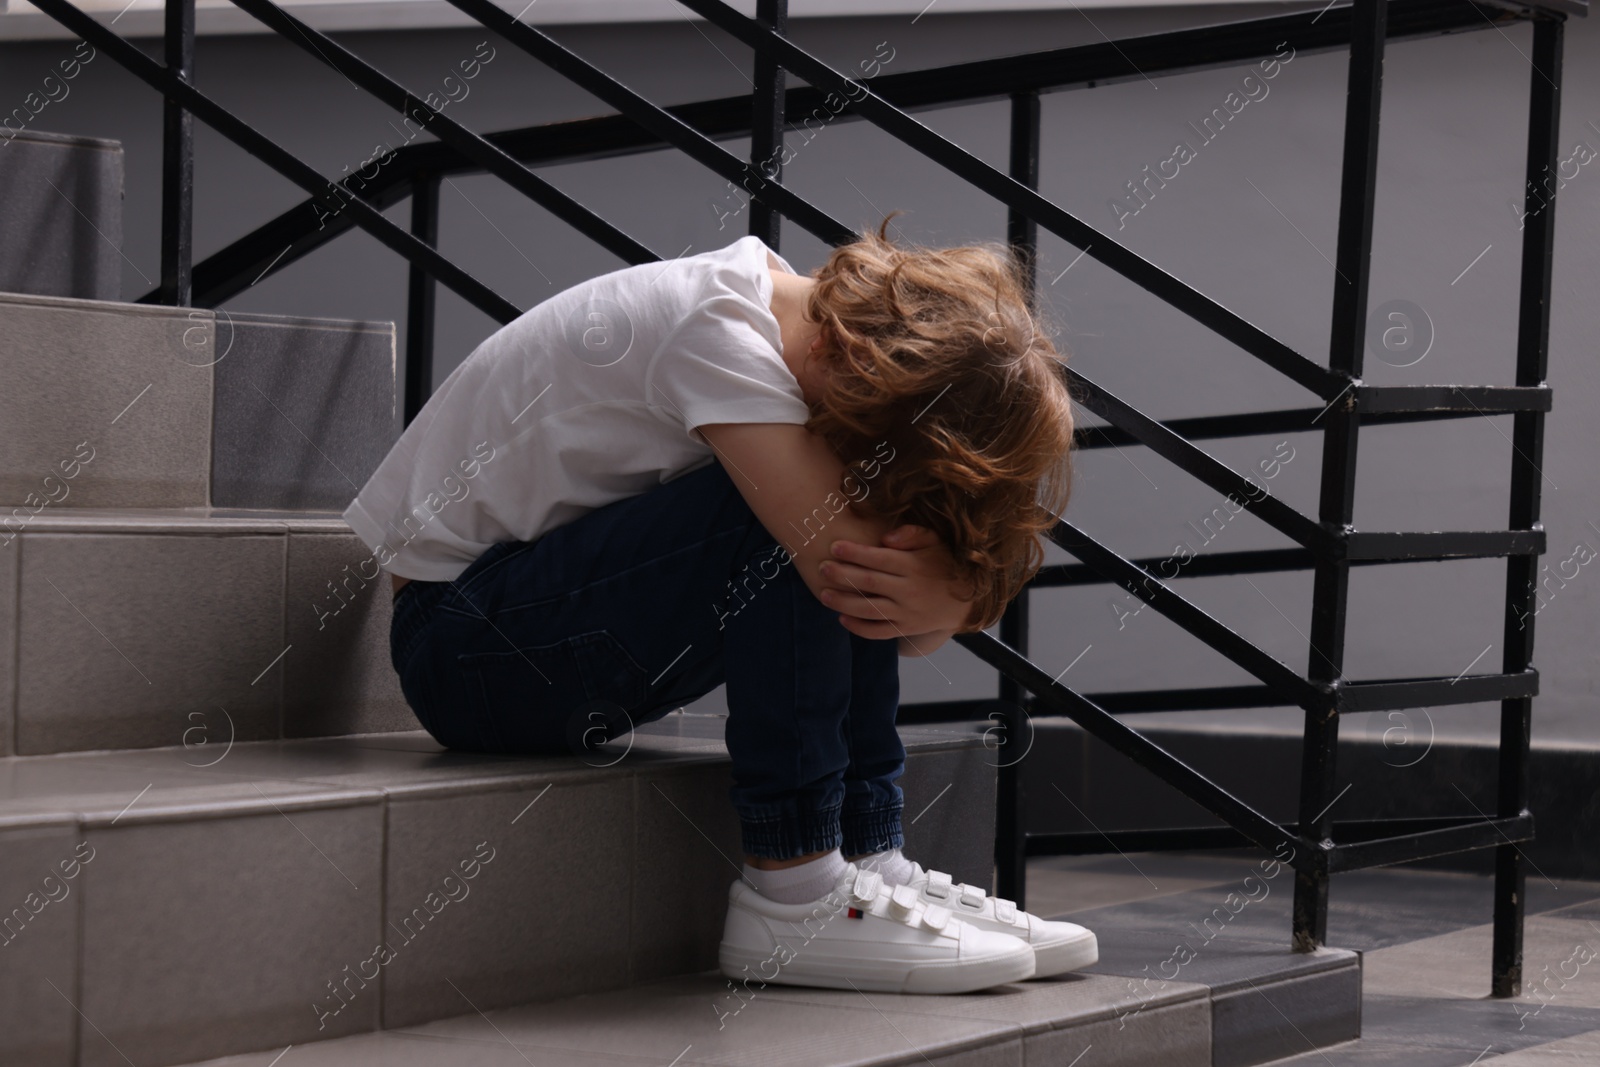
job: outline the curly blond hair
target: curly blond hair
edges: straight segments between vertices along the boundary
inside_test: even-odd
[[[1040,538],[1065,508],[1071,491],[1072,399],[1059,354],[1028,303],[1024,267],[1009,245],[994,241],[945,249],[893,244],[886,235],[892,211],[876,232],[833,250],[806,297],[805,319],[821,325],[824,383],[806,427],[828,441],[856,478],[870,482],[870,491],[850,505],[860,513],[929,527],[950,550],[959,575],[976,591],[964,633],[992,626],[1045,560]],[[893,450],[888,457],[866,458],[885,441]]]

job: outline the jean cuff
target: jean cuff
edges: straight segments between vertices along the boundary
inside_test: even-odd
[[[747,810],[740,810],[742,846],[746,854],[778,860],[783,860],[839,848],[842,843],[840,827],[840,805],[836,804],[822,809],[802,809],[796,805],[785,804],[770,807],[759,813]]]
[[[898,801],[869,808],[853,810],[841,814],[840,823],[843,855],[849,857],[886,851],[904,846],[901,815],[904,802]]]

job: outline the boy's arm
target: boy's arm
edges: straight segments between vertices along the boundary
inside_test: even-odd
[[[854,547],[841,550],[852,554],[863,545],[879,546],[892,526],[888,520],[857,513],[840,492],[845,466],[824,440],[796,423],[730,423],[702,425],[698,428],[765,529],[792,554],[802,579],[818,600],[842,614],[841,624],[859,636],[876,639],[913,637],[918,648],[929,643],[914,636],[958,629],[966,620],[972,605],[958,598],[961,589],[948,570],[932,575],[929,559],[909,561],[890,572],[843,562],[842,555],[829,551],[836,541],[856,542]]]

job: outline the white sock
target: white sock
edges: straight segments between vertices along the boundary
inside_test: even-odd
[[[915,874],[915,864],[904,855],[898,847],[887,851],[866,855],[855,861],[861,869],[878,871],[886,884],[893,886],[907,883]]]
[[[743,865],[743,875],[761,895],[775,902],[787,904],[801,904],[815,901],[833,890],[848,865],[838,848],[806,863],[777,870],[759,870],[747,864]]]

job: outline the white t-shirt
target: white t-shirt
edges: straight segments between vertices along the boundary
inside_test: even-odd
[[[773,286],[767,267],[797,273],[757,237],[748,235],[719,250],[605,273],[548,298],[490,336],[442,383],[342,516],[390,573],[413,579],[453,580],[495,543],[531,540],[598,507],[636,495],[716,460],[695,427],[710,423],[755,422],[806,423],[810,413],[797,381],[782,359],[780,326],[769,307]]]

